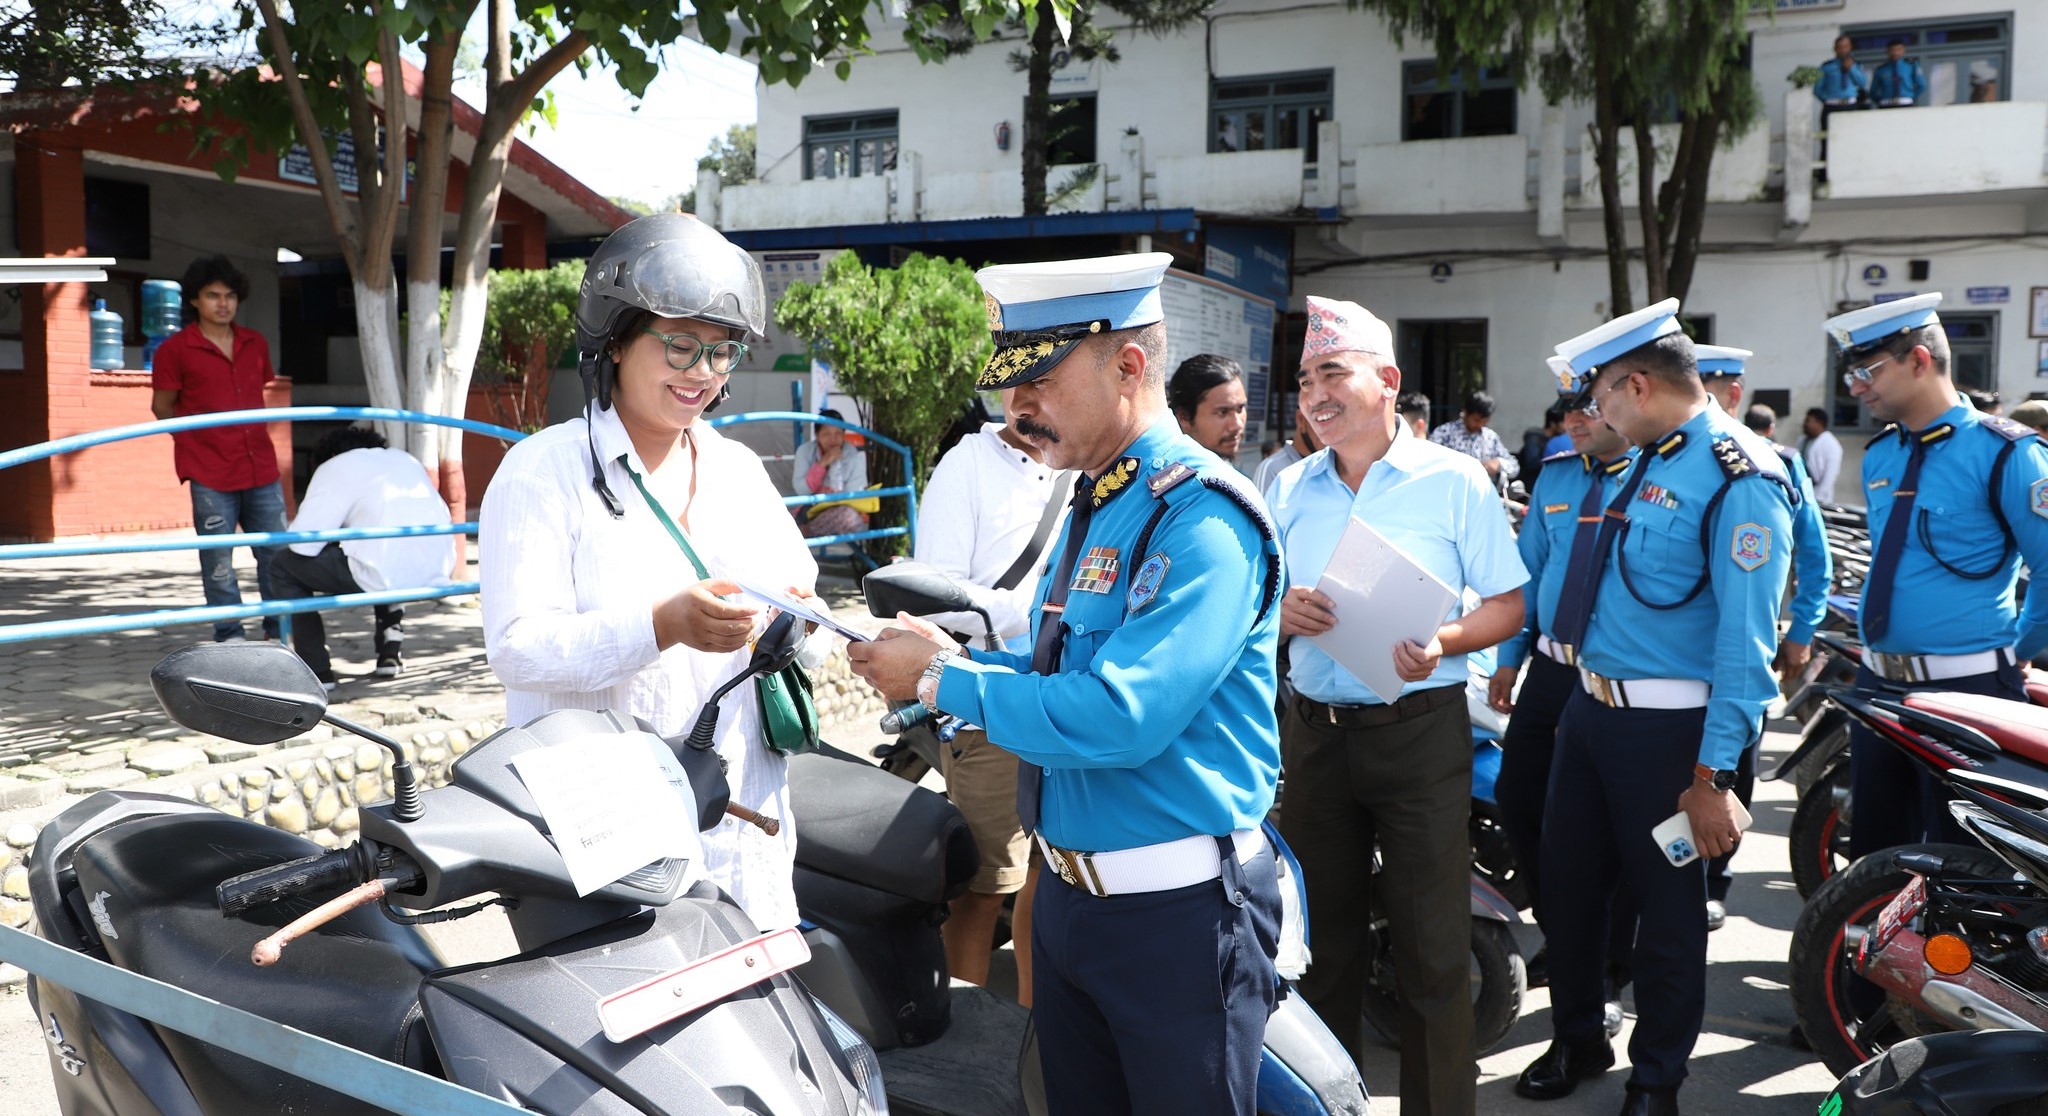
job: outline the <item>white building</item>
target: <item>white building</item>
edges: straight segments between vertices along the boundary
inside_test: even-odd
[[[1395,44],[1379,20],[1336,1],[1225,0],[1204,22],[1167,38],[1120,32],[1122,62],[1059,68],[1054,96],[1074,99],[1079,128],[1058,159],[1103,166],[1095,181],[1049,218],[1022,220],[1018,146],[1025,78],[1009,64],[1017,36],[936,66],[889,46],[856,61],[845,83],[822,71],[796,90],[780,85],[759,91],[759,182],[700,194],[703,215],[755,250],[852,247],[880,263],[910,248],[961,256],[974,263],[1151,246],[1175,252],[1184,267],[1289,297],[1295,329],[1281,329],[1275,368],[1293,367],[1302,295],[1355,298],[1395,326],[1407,386],[1430,392],[1442,419],[1475,386],[1493,391],[1507,441],[1538,420],[1555,387],[1541,361],[1556,342],[1608,318],[1608,283],[1587,105],[1545,106],[1539,93],[1488,80],[1473,94],[1438,76],[1429,43]],[[2048,386],[2048,3],[1977,6],[1966,0],[1777,0],[1782,11],[1753,20],[1750,57],[1768,119],[1716,157],[1703,250],[1685,309],[1707,340],[1756,350],[1750,391],[1794,418],[1778,431],[1789,442],[1806,407],[1830,407],[1850,447],[1868,423],[1827,374],[1821,319],[1872,299],[1941,290],[1961,384],[1996,389],[2009,403]],[[1824,183],[1815,183],[1817,101],[1787,75],[1828,58],[1838,29],[1853,35],[1860,58],[1882,60],[1888,39],[1902,36],[1930,79],[1927,107],[1833,114]],[[1633,200],[1633,154],[1625,131],[1623,174]],[[1286,413],[1286,375],[1268,403]]]

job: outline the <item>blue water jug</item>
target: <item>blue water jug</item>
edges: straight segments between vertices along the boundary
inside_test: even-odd
[[[121,369],[125,363],[123,339],[124,331],[122,316],[106,309],[105,299],[97,299],[89,316],[90,322],[90,367],[99,370]]]
[[[142,289],[141,329],[146,339],[143,351],[143,368],[147,370],[153,368],[153,355],[158,345],[182,327],[182,289],[179,282],[172,280],[154,279],[143,281]]]

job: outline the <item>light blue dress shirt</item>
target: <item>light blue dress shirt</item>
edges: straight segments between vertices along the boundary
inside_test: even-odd
[[[1528,580],[1505,509],[1482,466],[1466,454],[1416,438],[1403,428],[1381,460],[1369,467],[1355,495],[1339,477],[1334,452],[1325,448],[1290,467],[1272,482],[1272,505],[1291,584],[1313,586],[1320,579],[1351,516],[1360,518],[1460,595],[1468,588],[1486,598],[1522,587]],[[1290,642],[1290,682],[1301,695],[1326,704],[1384,704],[1361,682],[1305,637]],[[1430,677],[1404,685],[1402,694],[1466,682],[1468,668],[1465,655],[1444,655]],[[1459,614],[1455,602],[1445,619]]]
[[[1813,89],[1815,97],[1824,103],[1856,100],[1859,94],[1869,89],[1869,73],[1852,59],[1847,68],[1843,67],[1839,59],[1831,57],[1820,65],[1820,76]]]
[[[1903,99],[1911,99],[1918,104],[1927,94],[1927,82],[1918,64],[1910,58],[1903,58],[1896,61],[1889,60],[1876,66],[1871,77],[1870,90],[1872,97],[1880,102]]]
[[[1776,623],[1790,567],[1792,515],[1783,462],[1766,441],[1711,404],[1672,433],[1642,451],[1643,480],[1626,509],[1627,521],[1606,563],[1579,657],[1583,668],[1613,679],[1673,678],[1706,681],[1710,688],[1699,760],[1713,769],[1734,770],[1744,749],[1759,738],[1765,709],[1779,693],[1772,665],[1778,641]],[[1747,473],[1731,480],[1717,458],[1715,442],[1730,438],[1747,459]]]
[[[1800,503],[1793,513],[1793,563],[1794,591],[1787,610],[1789,623],[1785,638],[1788,642],[1808,644],[1826,614],[1826,600],[1832,577],[1832,558],[1827,543],[1825,527],[1811,479],[1799,454],[1787,447],[1774,445],[1800,495]]]
[[[1870,642],[1876,650],[1897,654],[1966,654],[2015,645],[2021,658],[2030,658],[2048,647],[2048,592],[2030,592],[2024,614],[2015,605],[2017,573],[2022,556],[2033,571],[2048,570],[2048,446],[2029,432],[2015,445],[1987,424],[1987,415],[1957,404],[1932,425],[1953,424],[1956,432],[1928,447],[1919,477],[1909,533],[1894,576],[1891,617],[1885,637]],[[1911,452],[1897,428],[1889,428],[1868,444],[1861,469],[1872,540],[1882,540]],[[2010,546],[1990,503],[1990,473],[1999,452],[2012,445],[2000,484],[2000,505],[2018,547]]]
[[[1602,463],[1585,455],[1567,454],[1547,459],[1530,498],[1528,513],[1516,538],[1517,550],[1533,582],[1524,591],[1524,625],[1520,631],[1499,646],[1498,665],[1520,668],[1532,652],[1538,635],[1550,633],[1578,526],[1578,512],[1591,484],[1602,484],[1601,507],[1612,501],[1637,453],[1632,447],[1616,458]]]
[[[1263,514],[1263,504],[1244,478],[1185,436],[1171,417],[1149,428],[1124,451],[1133,473],[1092,512],[1078,569],[1113,548],[1117,575],[1106,592],[1070,591],[1064,607],[1065,637],[1058,675],[1031,674],[1030,655],[974,649],[972,660],[954,659],[942,674],[936,702],[942,710],[984,728],[991,742],[1045,769],[1039,830],[1054,845],[1079,851],[1107,851],[1258,827],[1274,801],[1280,760],[1275,712],[1279,600],[1259,619],[1262,589],[1273,561],[1258,522],[1227,496],[1189,478],[1165,493],[1167,509],[1141,556],[1130,549],[1162,500],[1147,481],[1178,463],[1228,484]],[[1048,570],[1063,552],[1073,516],[1047,553]],[[1132,590],[1148,585],[1157,592],[1133,608]],[[1146,561],[1163,557],[1164,574],[1153,582]],[[1041,575],[1039,604],[1050,589],[1049,575]],[[1047,617],[1034,610],[1033,635]]]

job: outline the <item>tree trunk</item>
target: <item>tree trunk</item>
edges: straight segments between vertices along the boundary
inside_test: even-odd
[[[1674,225],[1667,288],[1671,295],[1683,299],[1689,291],[1703,234],[1710,170],[1719,139],[1721,120],[1717,107],[1699,118],[1696,137],[1687,164],[1673,168],[1674,179],[1682,172],[1686,180],[1683,197]]]
[[[1031,34],[1027,68],[1027,91],[1021,140],[1023,212],[1027,217],[1047,213],[1047,164],[1050,135],[1050,89],[1053,51],[1059,39],[1051,0],[1038,0],[1036,22]]]
[[[1686,169],[1690,164],[1699,130],[1699,121],[1696,115],[1689,113],[1683,119],[1672,159],[1671,170],[1658,193],[1657,215],[1659,234],[1660,256],[1668,263],[1671,258],[1677,215],[1684,205],[1685,196],[1691,185]]]
[[[1610,286],[1610,316],[1619,316],[1633,309],[1628,269],[1628,251],[1626,227],[1623,215],[1618,170],[1618,144],[1619,122],[1613,92],[1614,66],[1598,36],[1590,34],[1595,68],[1595,158],[1600,187]]]
[[[403,384],[399,362],[397,291],[395,277],[387,261],[383,286],[372,287],[359,275],[352,278],[359,348],[371,406],[396,408],[403,404]],[[393,445],[404,444],[405,434],[402,424],[380,423],[378,428]]]
[[[1646,303],[1653,304],[1665,298],[1665,275],[1663,257],[1663,236],[1659,224],[1655,192],[1656,156],[1654,131],[1648,119],[1647,106],[1638,105],[1631,125],[1637,158],[1637,193],[1638,215],[1641,230],[1646,278]]]
[[[418,172],[411,191],[407,236],[405,408],[437,414],[439,378],[443,375],[440,266],[442,234],[452,137],[452,79],[460,32],[459,22],[453,32],[443,29],[425,40],[420,118],[417,141]],[[409,423],[405,447],[433,472],[438,467],[441,427]]]

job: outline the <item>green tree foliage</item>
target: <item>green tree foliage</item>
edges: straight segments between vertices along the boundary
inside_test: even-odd
[[[545,426],[552,375],[576,344],[574,317],[585,267],[581,260],[560,262],[545,270],[510,270],[497,273],[489,291],[482,339],[473,376],[475,384],[487,389],[494,419],[499,424],[531,432]],[[443,294],[443,317],[448,294]]]
[[[139,82],[183,75],[186,69],[184,59],[194,54],[211,54],[225,47],[229,38],[221,29],[185,20],[156,0],[0,0],[0,82],[10,83],[16,91],[56,89],[70,85],[85,90],[107,83]]]
[[[1688,293],[1704,226],[1708,177],[1715,151],[1738,140],[1761,117],[1761,102],[1744,59],[1752,0],[1351,0],[1353,5],[1383,16],[1398,41],[1412,34],[1433,40],[1441,66],[1474,81],[1479,66],[1506,67],[1525,89],[1533,82],[1553,105],[1572,98],[1589,102],[1595,110],[1590,139],[1598,173],[1609,268],[1611,313],[1619,314],[1634,307],[1628,261],[1640,252],[1649,302]],[[1637,155],[1635,195],[1640,248],[1630,249],[1619,161],[1624,132]],[[1677,124],[1676,141],[1659,151],[1655,131],[1664,122]],[[1653,169],[1669,168],[1666,181],[1658,187]]]
[[[707,169],[716,171],[723,187],[751,182],[756,175],[757,131],[756,124],[732,124],[724,137],[714,137],[708,144],[706,153],[697,161],[699,171]],[[689,190],[673,197],[667,209],[694,213],[696,209],[696,190],[693,185]]]
[[[871,269],[851,251],[834,257],[818,284],[793,283],[775,308],[776,325],[807,343],[818,358],[830,365],[839,383],[868,406],[867,425],[911,448],[916,472],[914,483],[921,487],[934,465],[940,439],[973,397],[975,380],[992,350],[986,310],[971,269],[961,261],[913,254],[894,269]],[[900,483],[893,454],[870,454],[870,480],[890,485]],[[885,501],[879,525],[902,524],[905,512],[900,500]]]
[[[1135,31],[1164,35],[1203,17],[1214,7],[1216,0],[1027,0],[1013,0],[1022,6],[1004,20],[1012,30],[1021,30],[1028,46],[1009,55],[1011,68],[1027,76],[1020,148],[1024,214],[1043,215],[1051,206],[1087,190],[1100,172],[1093,168],[1078,172],[1058,189],[1048,192],[1048,153],[1055,141],[1075,126],[1060,119],[1062,107],[1049,96],[1056,50],[1065,49],[1074,61],[1120,62],[1120,51],[1113,31],[1100,23],[1103,12],[1127,19]],[[940,61],[966,52],[993,32],[960,17],[958,0],[933,0],[913,9],[912,29],[906,33],[925,61]]]

